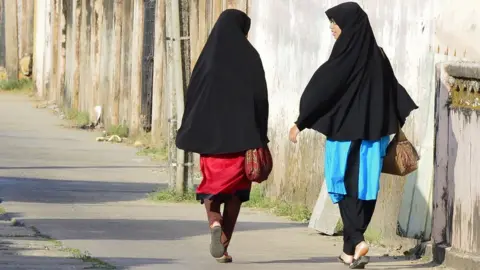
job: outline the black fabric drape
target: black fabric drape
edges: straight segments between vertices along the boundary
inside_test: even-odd
[[[268,143],[267,132],[269,107],[266,80],[260,56],[248,40],[246,36],[250,27],[250,18],[244,13],[238,10],[229,9],[223,12],[214,26],[194,68],[186,96],[185,110],[181,126],[178,132],[176,142],[178,148],[188,151],[203,154],[216,154],[235,153],[264,146]]]
[[[301,97],[299,117],[296,123],[300,130],[310,128],[322,133],[331,139],[340,141],[361,139],[366,140],[377,140],[384,136],[393,134],[398,131],[398,123],[402,126],[410,112],[418,107],[410,97],[406,91],[397,81],[389,61],[384,55],[382,50],[377,44],[367,15],[357,3],[347,2],[326,11],[327,17],[332,20],[341,28],[342,32],[334,46],[330,58],[314,74]]]

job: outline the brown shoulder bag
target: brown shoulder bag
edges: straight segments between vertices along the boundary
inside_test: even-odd
[[[399,176],[405,176],[418,169],[418,162],[420,158],[415,148],[412,144],[406,137],[399,125],[399,130],[398,132],[388,146],[386,152],[386,156],[384,157],[383,164],[382,173],[384,173]]]

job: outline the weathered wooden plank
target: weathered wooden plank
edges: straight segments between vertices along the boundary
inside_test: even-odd
[[[129,125],[131,117],[130,113],[131,109],[130,107],[131,105],[130,99],[131,91],[130,92],[131,84],[131,78],[132,74],[131,72],[132,40],[134,4],[134,0],[125,0],[123,4],[122,26],[122,30],[121,67],[120,94],[120,123],[123,125]]]
[[[81,15],[82,11],[81,6],[81,0],[73,0],[74,16],[73,24],[74,34],[74,38],[73,43],[74,41],[73,68],[73,74],[72,95],[71,106],[75,109],[79,109],[79,102],[80,80],[80,70],[81,66],[80,65],[81,61],[80,57],[81,43]]]
[[[100,53],[102,42],[101,35],[102,31],[101,29],[103,22],[103,9],[102,0],[91,0],[90,4],[91,4],[92,13],[90,25],[91,25],[91,42],[90,55],[91,61],[90,66],[92,70],[92,76],[91,80],[92,90],[91,99],[94,106],[98,106],[101,105],[100,100],[101,95],[100,86],[100,72],[101,68],[100,59]]]
[[[6,67],[7,75],[9,80],[14,80],[18,79],[18,75],[19,71],[18,66],[19,62],[18,47],[18,31],[17,8],[17,1],[12,1],[7,0],[4,2],[5,12],[5,39],[6,61]]]
[[[156,0],[155,25],[155,31],[154,68],[152,99],[152,127],[151,134],[153,143],[158,144],[164,141],[168,133],[167,104],[168,96],[166,90],[165,78],[166,78],[165,72],[166,62],[166,46],[165,42],[166,38],[166,33],[165,29],[166,25],[166,17],[165,0]]]
[[[21,18],[19,18],[20,32],[20,37],[19,56],[23,56],[27,54],[31,54],[33,49],[33,37],[34,33],[33,31],[34,9],[34,2],[30,0],[21,0],[18,2],[21,7]],[[53,4],[53,0],[51,3]]]
[[[110,91],[112,98],[112,112],[111,125],[118,125],[119,123],[120,98],[121,64],[121,57],[122,35],[122,22],[123,18],[122,14],[123,6],[123,0],[116,0],[114,4],[114,22],[113,27],[114,33],[114,38],[112,54],[113,58],[112,75],[112,82]]]
[[[143,46],[143,30],[144,26],[142,22],[144,21],[144,6],[143,1],[134,1],[134,19],[133,32],[132,42],[133,40],[132,49],[132,70],[131,77],[132,75],[131,94],[131,116],[130,129],[133,134],[140,132],[141,104],[142,98],[141,94],[142,84],[142,68]]]

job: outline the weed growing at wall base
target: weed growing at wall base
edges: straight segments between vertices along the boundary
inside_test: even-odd
[[[282,216],[287,217],[294,221],[298,221],[302,222],[307,223],[310,218],[312,212],[304,205],[296,204],[289,203],[281,200],[273,200],[265,196],[262,188],[258,186],[254,186],[250,195],[250,200],[243,205],[247,207],[262,209],[266,209],[270,211],[274,214],[278,216]]]
[[[29,79],[22,79],[20,80],[0,80],[0,90],[9,91],[31,91],[33,88],[33,84],[31,80]]]
[[[243,205],[246,207],[267,210],[276,215],[286,217],[294,221],[308,222],[312,212],[305,206],[301,205],[296,205],[278,200],[273,200],[265,197],[262,189],[258,186],[254,186],[250,195],[250,200]],[[167,189],[151,193],[148,197],[151,200],[159,202],[172,202],[193,203],[197,202],[195,192],[194,190],[189,190],[184,194],[179,194],[174,190]]]
[[[75,109],[66,109],[65,112],[65,119],[73,122],[76,127],[82,127],[86,126],[90,124],[90,118],[88,113],[86,112],[81,112]]]
[[[164,190],[160,190],[149,194],[148,198],[151,200],[161,202],[177,202],[192,203],[196,202],[196,195],[194,190],[187,190],[184,194],[180,194],[175,191],[176,190],[170,189],[166,189]]]

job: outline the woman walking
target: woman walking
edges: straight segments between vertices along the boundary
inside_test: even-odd
[[[268,142],[267,133],[269,105],[265,76],[261,60],[257,52],[247,39],[247,35],[250,28],[250,18],[242,11],[229,9],[223,12],[215,25],[195,66],[186,95],[185,111],[176,141],[177,147],[184,150],[200,154],[200,163],[203,180],[196,190],[197,198],[205,206],[211,231],[210,253],[220,263],[232,262],[232,258],[227,251],[242,203],[249,200],[251,183],[246,177],[245,168],[245,152],[250,149],[254,149],[266,146]],[[220,212],[220,205],[224,203],[223,216]]]
[[[299,116],[289,135],[291,141],[295,143],[299,132],[307,128],[315,130],[326,136],[325,177],[328,191],[333,202],[338,203],[344,227],[344,247],[339,260],[353,269],[362,269],[369,261],[367,255],[369,249],[364,239],[364,234],[371,220],[376,203],[383,160],[391,135],[397,133],[411,112],[418,108],[406,91],[397,81],[389,61],[377,44],[367,15],[357,3],[347,2],[329,9],[326,14],[330,21],[332,33],[336,41],[328,61],[321,66],[314,74],[301,97]]]

